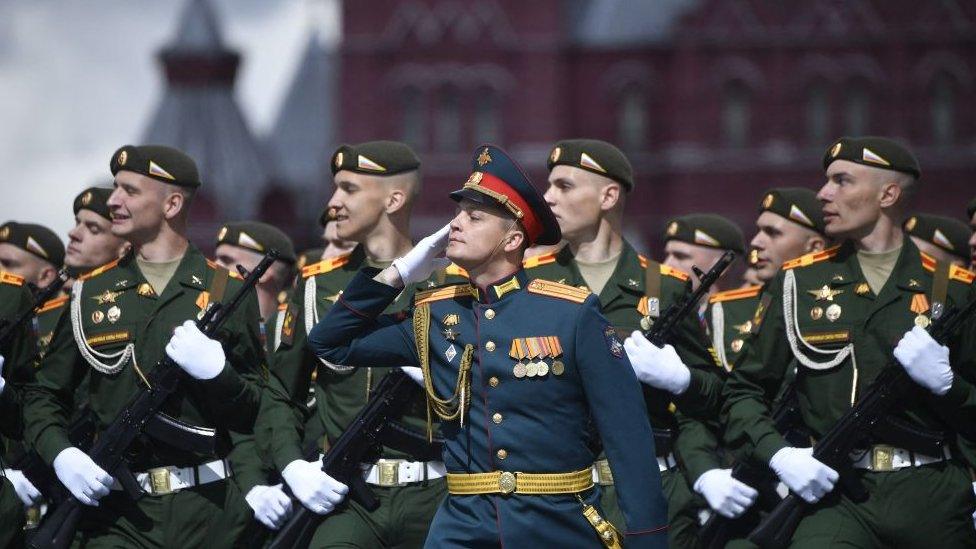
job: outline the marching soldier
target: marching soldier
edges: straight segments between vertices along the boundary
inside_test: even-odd
[[[969,263],[969,240],[971,235],[967,225],[958,219],[930,214],[918,213],[905,220],[902,226],[905,232],[921,252],[929,255],[938,261],[946,261],[961,267],[967,267]]]
[[[421,364],[429,407],[442,422],[449,495],[434,517],[426,547],[568,546],[619,547],[621,535],[599,515],[599,492],[592,479],[593,454],[590,443],[591,416],[603,441],[625,519],[621,526],[627,547],[664,547],[666,543],[666,510],[658,471],[645,463],[655,447],[640,390],[614,328],[599,311],[599,299],[588,290],[538,279],[530,281],[521,264],[527,246],[557,244],[561,230],[552,212],[515,162],[499,148],[488,145],[476,150],[468,183],[450,196],[460,204],[456,219],[383,270],[363,270],[352,280],[328,315],[312,331],[308,339],[318,357],[351,366]],[[446,257],[467,270],[472,282],[417,294],[412,315],[375,320],[405,287],[427,277]]]
[[[957,456],[956,435],[973,440],[974,408],[972,333],[955,339],[948,348],[935,343],[924,328],[946,308],[965,303],[972,292],[973,273],[920,253],[912,240],[904,237],[900,223],[917,189],[920,172],[914,156],[897,142],[878,137],[842,138],[829,147],[822,160],[827,180],[819,192],[827,235],[841,244],[787,262],[772,281],[757,307],[742,358],[725,385],[726,442],[735,453],[766,462],[788,488],[810,503],[818,503],[800,523],[791,543],[797,547],[822,547],[838,542],[861,547],[972,547],[976,540],[970,515],[976,505],[968,472]],[[814,440],[822,436],[861,395],[884,367],[904,368],[914,383],[914,393],[899,402],[891,413],[911,427],[894,434],[874,434],[872,441],[851,455],[851,475],[861,482],[869,497],[856,500],[843,488],[835,487],[839,473],[812,457],[812,449],[791,447],[773,427],[768,408],[793,363],[797,364],[796,387],[801,415]]]
[[[378,462],[364,465],[366,481],[382,504],[372,513],[353,500],[332,511],[347,488],[323,473],[318,459],[308,457],[302,425],[324,426],[326,435],[315,456],[337,439],[366,404],[371,392],[386,373],[387,369],[352,368],[339,362],[318,359],[307,347],[307,333],[338,300],[344,288],[362,267],[386,267],[411,248],[409,218],[420,189],[420,161],[409,147],[399,142],[379,141],[338,147],[331,158],[335,189],[322,218],[336,229],[336,238],[357,243],[353,251],[304,266],[294,300],[280,314],[274,345],[271,390],[264,401],[258,427],[261,445],[268,446],[272,462],[301,503],[318,514],[333,513],[318,527],[311,545],[318,547],[344,545],[360,547],[396,546],[415,547],[423,544],[432,517],[446,492],[444,465],[435,446],[426,442],[424,401],[419,398],[409,408],[402,421],[419,435],[411,448],[384,448]],[[426,289],[456,278],[459,273],[455,266],[409,286],[390,307],[389,312],[403,311],[410,306],[415,289]],[[314,371],[317,419],[306,420],[308,387]]]
[[[601,311],[623,339],[636,329],[648,329],[657,316],[685,292],[686,274],[638,254],[622,236],[625,201],[634,188],[631,165],[623,153],[611,144],[599,140],[575,139],[557,142],[549,157],[549,186],[544,196],[558,222],[566,245],[559,249],[527,258],[524,263],[527,276],[588,289],[599,297]],[[679,437],[672,402],[681,407],[701,407],[696,401],[704,387],[721,387],[713,380],[717,372],[696,319],[692,314],[680,325],[674,345],[684,363],[694,366],[689,370],[688,387],[673,390],[677,395],[648,387],[645,397],[649,417],[655,432],[655,450],[662,481],[669,503],[669,540],[672,547],[693,546],[698,505],[692,504],[692,495],[680,471],[674,452],[675,439]],[[602,455],[594,465],[594,478],[602,487],[601,502],[611,524],[623,524],[623,517],[617,504],[614,483],[606,457]]]
[[[171,147],[126,145],[114,153],[110,165],[116,185],[107,202],[112,218],[112,232],[132,244],[127,255],[87,273],[74,283],[70,311],[59,319],[48,351],[25,395],[26,437],[73,496],[86,506],[77,540],[83,545],[198,546],[236,487],[225,480],[231,473],[226,461],[232,432],[250,432],[260,399],[259,372],[264,363],[256,298],[251,295],[222,328],[217,341],[206,338],[193,322],[210,303],[229,298],[239,286],[237,277],[207,260],[186,238],[189,205],[200,182],[194,160]],[[135,501],[116,489],[115,479],[67,439],[66,426],[71,415],[75,388],[86,374],[90,377],[90,400],[98,432],[116,418],[136,391],[144,390],[149,372],[166,352],[188,375],[162,408],[172,426],[202,436],[212,432],[214,453],[181,448],[179,441],[140,437],[125,456],[147,496]]]
[[[703,271],[708,271],[728,249],[741,256],[744,251],[744,239],[741,229],[729,219],[715,214],[687,214],[669,220],[665,233],[665,264],[690,276],[693,283],[693,288],[697,288],[699,282],[691,267],[697,267]],[[711,294],[720,290],[720,282],[712,286]]]
[[[22,277],[29,284],[41,289],[57,279],[58,270],[62,267],[65,255],[64,245],[60,238],[51,230],[40,225],[10,221],[0,226],[0,269]]]

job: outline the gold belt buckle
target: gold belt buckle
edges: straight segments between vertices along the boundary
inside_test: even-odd
[[[41,519],[41,510],[40,506],[35,506],[33,505],[26,508],[25,513],[26,520],[24,526],[24,530],[37,528]]]
[[[393,487],[399,485],[399,460],[389,460],[381,459],[377,461],[378,473],[379,471],[377,484],[384,487]]]
[[[164,495],[172,493],[170,473],[167,467],[162,467],[158,468],[154,468],[147,471],[150,482],[150,492],[154,495]]]
[[[513,493],[516,489],[516,477],[514,473],[508,472],[502,472],[499,477],[498,483],[501,493],[507,495]]]
[[[873,471],[887,472],[893,470],[893,460],[895,449],[893,446],[885,445],[876,445],[871,448],[871,465]]]
[[[608,460],[600,460],[596,462],[598,481],[600,485],[604,486],[613,485],[614,481],[611,469],[610,468]]]

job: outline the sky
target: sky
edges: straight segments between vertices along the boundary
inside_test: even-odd
[[[111,154],[121,145],[138,141],[163,91],[165,83],[154,54],[173,37],[185,0],[0,0],[0,223],[9,220],[40,223],[51,228],[64,238],[73,224],[72,200],[84,187],[112,180],[108,167]],[[210,0],[216,11],[225,43],[242,54],[235,95],[253,132],[261,138],[272,125],[310,32],[317,32],[324,43],[335,44],[339,36],[337,0]]]

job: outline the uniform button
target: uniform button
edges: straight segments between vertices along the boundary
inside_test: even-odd
[[[492,376],[489,380],[489,385],[492,387],[497,387],[499,384],[499,378]]]
[[[504,449],[499,449],[496,453],[497,458],[501,460],[502,460],[506,459],[508,454],[506,450]]]
[[[502,414],[497,412],[492,415],[492,420],[495,424],[499,424],[502,422],[503,418]]]
[[[485,349],[490,352],[493,352],[496,348],[496,344],[492,341],[488,341],[485,345]]]
[[[484,314],[485,318],[489,320],[493,319],[495,317],[495,313],[493,309],[487,309]]]

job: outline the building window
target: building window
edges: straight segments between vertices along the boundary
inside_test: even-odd
[[[856,136],[864,135],[870,132],[870,97],[868,86],[863,82],[858,81],[847,87],[845,91],[845,135]]]
[[[424,100],[422,92],[415,88],[406,88],[401,95],[401,140],[416,149],[423,151],[426,147],[426,111],[424,107]]]
[[[818,81],[807,87],[805,114],[806,139],[809,144],[821,146],[830,138],[830,111],[828,87],[824,81]]]
[[[639,151],[646,148],[647,144],[648,120],[647,104],[644,93],[636,86],[630,86],[621,93],[617,110],[617,116],[618,142],[625,151]]]
[[[733,81],[725,85],[722,110],[722,127],[724,144],[731,147],[741,147],[746,146],[749,140],[751,115],[751,91],[742,81]]]
[[[444,152],[455,152],[461,150],[462,146],[467,144],[461,142],[461,102],[460,93],[456,88],[448,87],[441,91],[438,98],[438,105],[435,122],[435,149]]]
[[[475,102],[474,135],[474,141],[477,143],[500,143],[501,134],[500,119],[500,100],[497,94],[493,90],[487,89],[482,89],[476,95]]]
[[[932,136],[935,143],[939,145],[949,145],[955,140],[955,120],[956,116],[955,101],[955,91],[952,78],[943,72],[937,76],[932,85],[930,99],[930,109]]]

